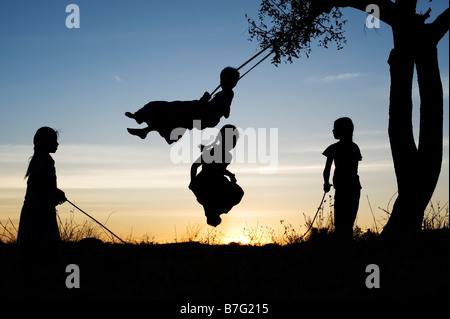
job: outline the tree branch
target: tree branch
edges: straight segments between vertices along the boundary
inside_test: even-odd
[[[398,8],[403,12],[412,15],[410,14],[414,15],[416,11],[417,1],[418,0],[396,0],[395,5]]]
[[[396,9],[395,5],[392,1],[388,0],[330,0],[332,6],[339,7],[351,7],[358,10],[365,12],[368,5],[373,4],[377,5],[380,10],[380,20],[391,26],[395,23],[396,13]]]
[[[448,7],[447,9],[438,16],[430,25],[432,29],[431,34],[436,45],[449,30],[450,26],[449,20],[450,18],[450,11]]]

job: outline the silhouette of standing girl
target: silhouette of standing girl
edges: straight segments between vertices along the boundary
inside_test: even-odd
[[[191,180],[189,187],[197,197],[197,201],[203,205],[208,224],[215,227],[221,223],[220,215],[228,213],[232,207],[238,204],[242,199],[244,192],[238,184],[234,174],[231,173],[227,168],[232,159],[231,150],[235,147],[239,134],[235,126],[231,125],[224,125],[213,143],[205,147],[201,145],[202,154],[194,163],[191,168]],[[203,168],[198,175],[197,171],[200,166]]]
[[[30,161],[25,177],[28,178],[27,183],[27,188],[24,203],[21,212],[18,233],[18,247],[19,257],[25,258],[34,257],[46,257],[51,258],[56,257],[59,248],[60,238],[56,217],[56,206],[66,201],[65,193],[57,188],[57,180],[54,162],[49,153],[55,153],[59,145],[57,141],[58,135],[54,129],[47,127],[42,127],[35,132],[34,141],[34,153]]]
[[[335,217],[335,234],[340,239],[351,240],[353,235],[353,226],[357,213],[359,205],[361,185],[358,174],[358,164],[362,159],[359,147],[352,140],[354,126],[350,118],[344,117],[336,120],[334,123],[333,135],[338,142],[329,146],[323,153],[327,158],[325,168],[323,173],[324,181],[324,191],[329,192],[331,187],[329,180],[332,163],[334,162],[335,166],[333,181],[333,186],[335,189],[334,213]]]

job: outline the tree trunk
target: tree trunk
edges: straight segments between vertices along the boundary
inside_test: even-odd
[[[391,53],[388,62],[390,66],[391,80],[389,115],[389,135],[398,188],[398,195],[388,222],[383,230],[383,235],[392,236],[402,236],[412,234],[421,230],[425,209],[431,199],[439,177],[442,161],[443,125],[443,95],[437,56],[437,47],[428,31],[428,27],[422,22],[402,21],[397,25],[393,25],[394,41],[394,48]],[[416,66],[421,104],[420,109],[420,129],[418,146],[417,147],[413,135],[412,112],[412,85],[414,66]]]

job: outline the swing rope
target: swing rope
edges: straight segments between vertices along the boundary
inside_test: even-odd
[[[148,252],[142,250],[138,248],[134,245],[130,245],[115,234],[105,226],[93,217],[88,214],[76,205],[70,201],[66,199],[66,202],[70,204],[78,210],[94,221],[102,227],[112,235],[124,244],[133,249],[141,254],[148,256],[149,256]],[[152,255],[151,254],[152,261],[158,263],[160,267],[161,266],[174,268],[176,268],[171,265],[169,265],[165,262],[162,261],[159,257]],[[58,217],[59,219],[59,214]]]
[[[269,48],[273,46],[275,42],[273,42],[269,45],[268,45],[263,49],[245,62],[240,66],[236,69],[239,70],[249,63]],[[239,78],[240,79],[246,75],[276,50],[272,49],[270,53],[268,54],[257,63]],[[305,25],[308,23],[312,23],[316,18],[316,16],[312,15],[308,18],[305,18],[303,24]],[[273,1],[272,1],[278,8],[283,14],[286,18],[288,16],[287,15],[284,11],[280,6],[280,5]],[[328,5],[320,6],[320,5],[316,8],[319,12],[324,9],[328,8]],[[216,91],[220,88],[220,84],[211,94],[212,97]]]
[[[110,230],[105,226],[93,217],[88,214],[80,208],[70,201],[68,200],[66,200],[66,201],[77,209],[84,214],[90,218],[106,230],[112,235],[119,240],[124,244],[126,244],[126,242],[119,237]]]
[[[268,46],[267,46],[262,50],[260,51],[250,58],[245,62],[238,67],[237,70],[239,70],[241,69],[256,58],[264,52],[269,48],[272,46],[270,45]],[[239,81],[241,79],[257,66],[261,63],[275,51],[273,50],[270,51],[270,52],[259,61],[252,67],[249,70],[239,77]],[[213,96],[215,92],[219,89],[221,85],[218,85],[211,94],[211,96]]]
[[[318,208],[310,225],[306,232],[301,236],[302,240],[311,229],[318,214],[323,204],[325,197],[327,193],[328,192],[324,192],[324,193]]]
[[[264,57],[252,67],[239,78],[240,79],[242,78],[257,66],[261,63],[274,52],[273,50],[271,51]],[[261,52],[263,52],[262,50]]]
[[[264,49],[260,51],[237,68],[237,70],[239,70],[245,66],[260,55],[264,52],[273,45],[269,45],[264,48]],[[264,57],[263,60],[265,59]]]

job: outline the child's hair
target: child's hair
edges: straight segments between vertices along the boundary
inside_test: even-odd
[[[236,145],[237,141],[239,138],[239,132],[235,126],[231,124],[227,124],[222,127],[217,138],[217,139],[221,138],[224,147],[229,145],[233,149]],[[230,144],[230,137],[232,138],[232,142]]]
[[[239,80],[240,76],[239,71],[235,68],[231,67],[227,67],[223,69],[220,74],[220,79],[222,84],[225,84],[231,87],[234,87],[237,83]]]
[[[49,127],[40,127],[36,132],[33,139],[34,149],[35,151],[40,150],[47,150],[58,137],[58,132],[55,130]],[[30,169],[30,165],[29,164],[25,177],[26,179],[30,174],[31,173]],[[32,157],[31,157],[30,162],[31,164],[31,161]]]
[[[49,147],[58,137],[58,132],[55,130],[49,127],[40,127],[36,132],[33,139],[34,146],[34,150],[45,149]]]
[[[347,117],[343,117],[338,119],[334,122],[334,128],[339,131],[340,134],[344,137],[349,138],[351,139],[353,135],[354,127],[353,123],[351,119]]]
[[[236,144],[239,137],[239,132],[235,126],[231,124],[227,124],[222,127],[219,132],[216,138],[211,144],[207,145],[208,146],[203,145],[199,145],[201,151],[203,151],[205,147],[209,150],[220,143],[218,142],[221,141],[222,148],[228,146],[234,148]],[[233,137],[232,143],[228,142],[227,143],[227,138],[230,138],[229,137]],[[230,135],[231,132],[231,136]]]

